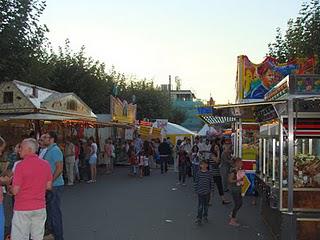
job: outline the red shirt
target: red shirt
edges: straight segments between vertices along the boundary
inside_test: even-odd
[[[48,162],[39,158],[36,154],[32,154],[25,157],[16,167],[13,178],[13,187],[17,186],[21,187],[15,197],[14,210],[19,211],[28,211],[37,210],[45,208],[45,195],[48,182],[52,181],[52,176],[50,166]]]

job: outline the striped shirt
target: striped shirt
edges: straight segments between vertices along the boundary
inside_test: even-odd
[[[215,176],[221,176],[220,172],[220,168],[219,164],[214,162],[213,164],[210,164],[210,170],[212,171],[212,175]]]
[[[213,183],[214,185],[212,173],[211,171],[202,172],[201,169],[196,176],[195,185],[195,192],[200,195],[205,195],[209,193],[213,190]]]

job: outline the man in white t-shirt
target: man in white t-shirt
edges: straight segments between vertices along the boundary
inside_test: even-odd
[[[199,152],[203,155],[205,160],[209,160],[211,155],[211,147],[212,147],[209,140],[207,139],[206,139],[205,143],[200,144],[199,148]]]

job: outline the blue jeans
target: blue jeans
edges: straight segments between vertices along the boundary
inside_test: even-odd
[[[208,205],[210,198],[210,193],[203,195],[198,194],[198,212],[197,219],[202,219],[202,217],[207,218],[208,214]]]
[[[64,186],[62,186],[53,187],[52,191],[48,191],[46,196],[47,202],[47,218],[49,230],[51,230],[54,236],[55,240],[63,240],[63,225],[62,221],[61,202],[61,198],[63,187]]]
[[[5,223],[4,212],[3,204],[1,202],[0,207],[0,239],[4,239],[4,227]]]
[[[167,172],[168,170],[168,158],[170,157],[166,156],[160,156],[161,172],[162,173],[164,173],[164,171]]]

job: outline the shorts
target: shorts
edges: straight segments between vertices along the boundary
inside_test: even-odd
[[[89,160],[89,164],[92,165],[96,165],[97,161],[97,157],[95,156],[91,156]]]

